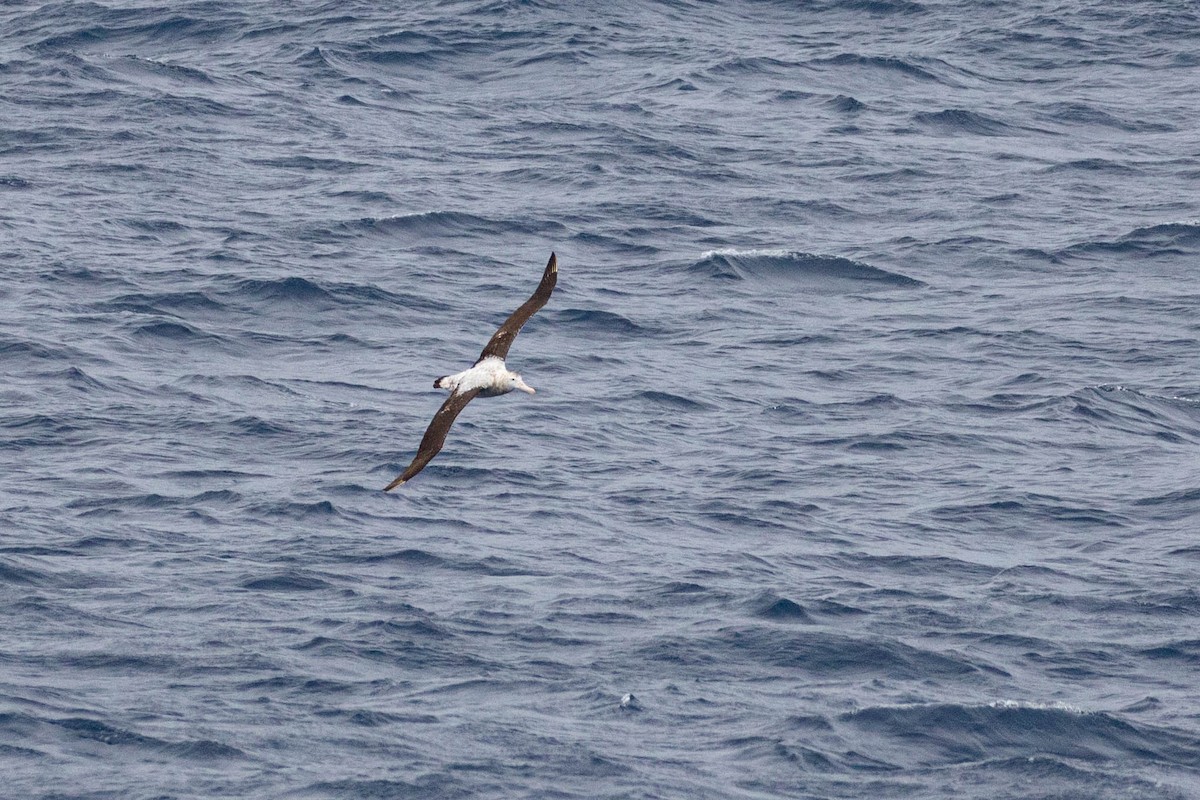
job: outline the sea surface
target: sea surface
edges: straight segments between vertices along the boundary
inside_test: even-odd
[[[0,5],[0,798],[116,800],[239,798],[980,798],[1200,798],[1200,9],[1192,3],[1139,0],[968,0],[273,2],[101,2]],[[392,494],[380,489],[405,468],[442,398],[432,379],[470,366],[498,324],[531,293],[552,250],[561,264],[557,292],[516,341],[508,361],[538,392],[473,401],[430,467]]]

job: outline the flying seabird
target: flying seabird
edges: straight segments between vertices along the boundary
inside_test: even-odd
[[[451,394],[434,416],[423,437],[417,453],[408,468],[385,488],[385,492],[403,484],[420,472],[441,450],[448,432],[461,411],[475,396],[488,397],[506,394],[516,389],[532,394],[536,391],[524,382],[520,375],[507,369],[505,360],[513,341],[524,324],[547,303],[556,284],[557,276],[557,257],[552,252],[536,291],[528,300],[509,316],[492,337],[472,367],[459,373],[438,378],[434,383],[434,388],[449,389]]]

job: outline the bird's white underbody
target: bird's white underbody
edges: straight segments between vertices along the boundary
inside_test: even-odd
[[[490,356],[480,360],[470,368],[459,373],[440,378],[435,383],[436,388],[448,389],[453,393],[480,389],[479,396],[488,397],[506,394],[514,390],[519,390],[532,394],[536,393],[534,389],[524,382],[519,374],[508,370],[503,359]]]

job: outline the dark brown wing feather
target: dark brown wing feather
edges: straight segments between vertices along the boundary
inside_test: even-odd
[[[533,295],[508,318],[495,333],[480,355],[479,360],[492,356],[505,359],[513,341],[524,324],[540,309],[547,303],[556,284],[557,276],[557,266],[556,255],[552,252],[539,284]]]
[[[385,492],[405,483],[422,470],[437,454],[442,448],[448,432],[461,411],[479,393],[480,389],[473,389],[463,393],[452,393],[435,414],[423,437],[416,455],[407,469],[397,478],[384,488]]]

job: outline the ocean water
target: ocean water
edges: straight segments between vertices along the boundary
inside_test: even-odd
[[[1200,354],[1200,14],[1192,4],[1133,0],[709,2],[105,2],[0,5],[0,796],[16,798],[1200,798]],[[530,294],[552,249],[561,263],[557,292],[516,341],[508,361],[539,391],[472,402],[436,460],[400,491],[379,491],[407,465],[442,396],[431,380],[469,366],[500,321]]]

